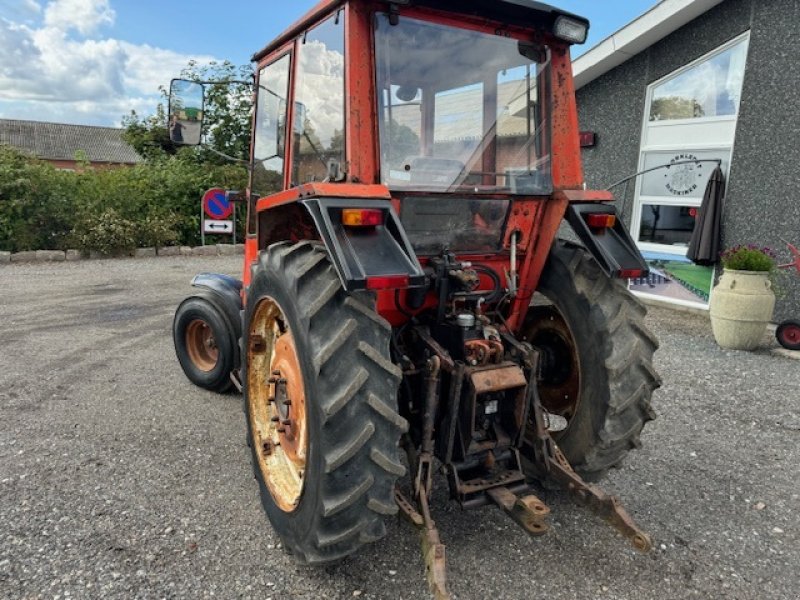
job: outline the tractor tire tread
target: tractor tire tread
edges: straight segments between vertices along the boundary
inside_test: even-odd
[[[407,424],[397,411],[397,391],[402,371],[391,362],[389,349],[391,326],[374,311],[374,296],[369,294],[348,294],[343,288],[324,247],[320,243],[303,242],[299,243],[281,242],[261,253],[255,273],[266,271],[277,275],[295,299],[300,331],[294,333],[306,340],[315,373],[308,374],[315,382],[315,398],[307,397],[318,404],[320,425],[319,450],[321,454],[318,492],[321,499],[307,531],[295,539],[282,536],[284,545],[299,562],[316,565],[334,562],[354,553],[364,545],[385,535],[384,517],[393,513],[395,481],[405,470],[400,460],[399,439]],[[269,493],[262,484],[262,497]]]
[[[601,427],[595,431],[595,439],[585,441],[579,451],[573,451],[570,459],[575,470],[587,480],[596,481],[603,477],[609,469],[620,465],[631,448],[638,448],[641,444],[639,437],[645,424],[656,416],[651,404],[652,392],[662,384],[653,366],[653,354],[660,344],[644,323],[646,307],[617,281],[608,278],[584,248],[570,242],[556,241],[549,259],[567,271],[575,287],[575,291],[589,312],[591,322],[597,334],[598,343],[608,380],[608,393]]]

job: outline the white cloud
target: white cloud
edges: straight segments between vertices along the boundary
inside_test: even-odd
[[[306,105],[308,119],[312,122],[316,134],[324,147],[328,147],[337,129],[341,130],[343,126],[344,92],[344,57],[337,49],[329,50],[323,42],[314,39],[303,46],[300,54],[302,67],[304,74],[299,95],[299,101]]]
[[[83,35],[87,35],[103,25],[112,25],[115,18],[115,13],[111,8],[108,0],[56,0],[49,2],[45,10],[44,26],[65,32],[71,29],[75,29]]]
[[[159,86],[168,84],[192,58],[203,64],[214,59],[210,56],[191,56],[156,47],[96,36],[85,37],[103,25],[113,23],[114,13],[107,0],[55,0],[48,3],[42,14],[42,7],[32,0],[22,0],[28,17],[40,13],[37,21],[33,22],[19,10],[13,13],[14,19],[0,18],[0,114],[5,118],[16,118],[98,124],[118,123],[120,118],[132,110],[146,114],[152,113],[160,99]]]
[[[4,18],[9,20],[24,21],[28,21],[34,18],[41,13],[42,9],[41,5],[35,0],[0,0],[0,18]]]

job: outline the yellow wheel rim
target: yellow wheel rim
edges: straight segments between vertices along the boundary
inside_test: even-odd
[[[264,297],[256,306],[249,328],[249,346],[247,350],[247,371],[248,413],[258,467],[275,503],[285,512],[292,512],[298,505],[303,489],[306,466],[307,442],[307,423],[304,385],[294,339],[279,305],[272,298]]]

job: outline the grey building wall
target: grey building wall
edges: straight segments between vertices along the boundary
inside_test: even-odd
[[[746,31],[752,32],[723,222],[723,246],[743,243],[764,244],[777,250],[782,258],[789,258],[783,239],[800,244],[800,2],[796,0],[726,0],[719,5],[651,47],[580,89],[577,96],[581,129],[597,132],[598,146],[582,151],[587,182],[590,187],[603,189],[637,170],[647,86]],[[800,318],[800,274],[793,272],[783,278],[775,319]],[[630,222],[635,187],[632,183],[626,191],[624,187],[617,188],[618,204],[624,204],[626,222]]]

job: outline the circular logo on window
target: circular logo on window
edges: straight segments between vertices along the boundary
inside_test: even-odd
[[[689,153],[677,154],[670,162],[670,166],[667,170],[665,177],[667,181],[665,187],[672,195],[679,196],[688,196],[694,194],[697,190],[699,186],[699,180],[702,176],[702,163],[690,162],[699,160],[697,156]]]

